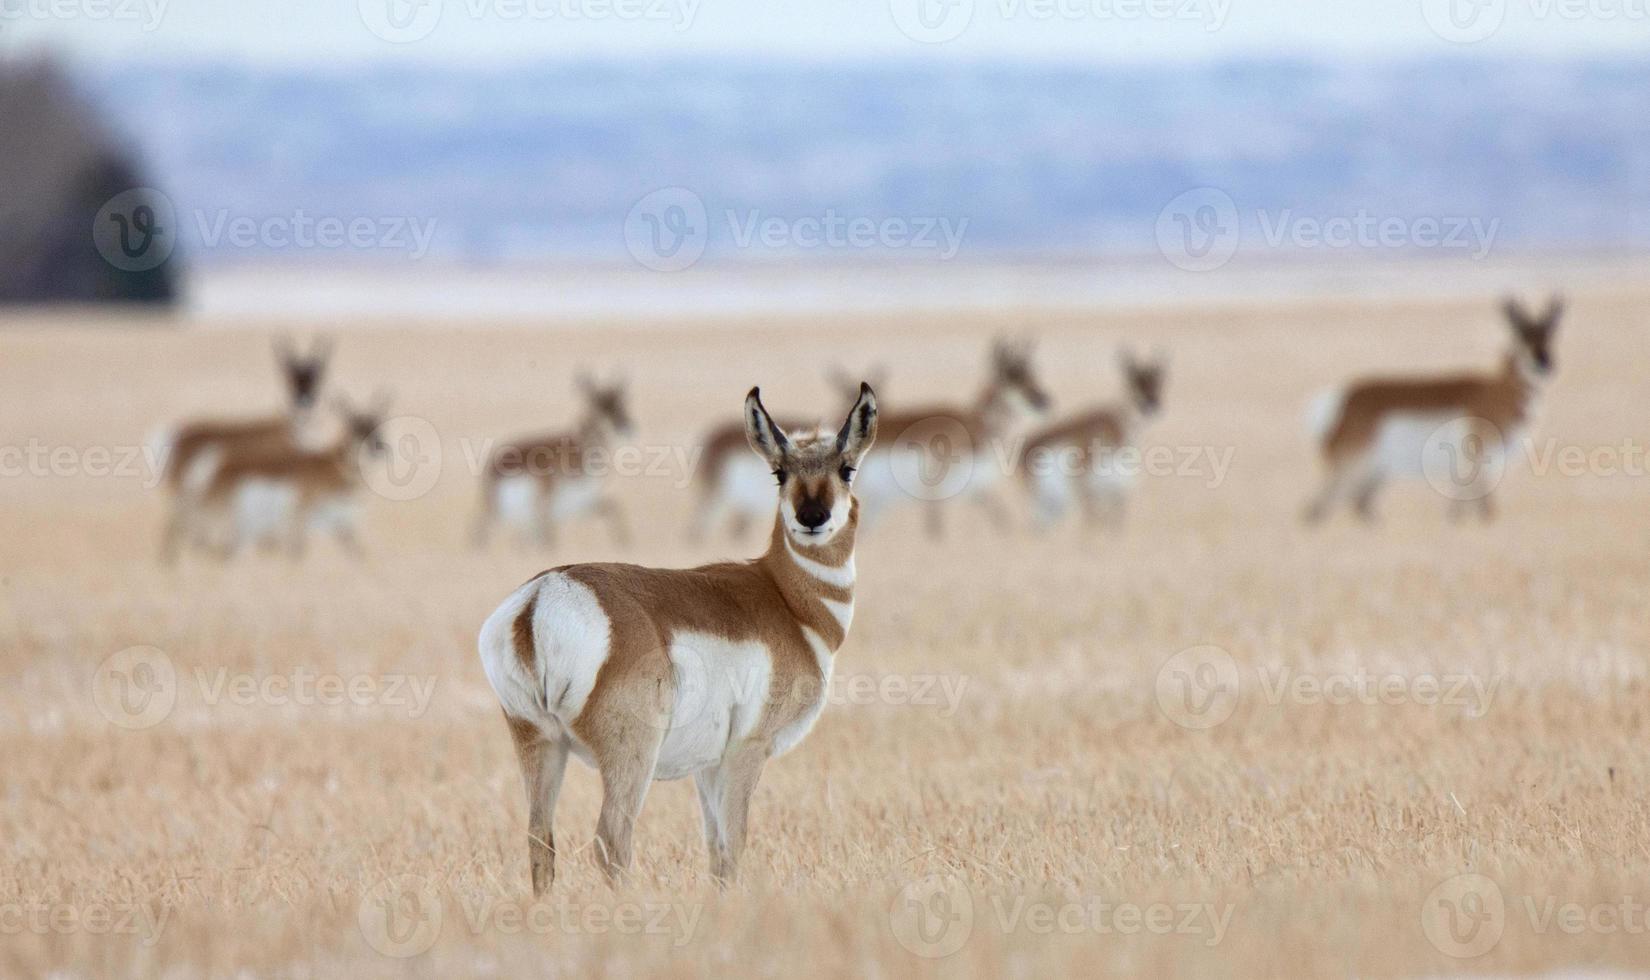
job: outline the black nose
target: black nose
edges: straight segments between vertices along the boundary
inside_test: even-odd
[[[805,527],[811,530],[819,528],[829,520],[830,514],[829,510],[818,501],[807,501],[797,509],[797,519]]]

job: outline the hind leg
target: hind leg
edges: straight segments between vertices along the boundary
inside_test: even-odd
[[[1356,468],[1348,462],[1331,462],[1324,483],[1319,492],[1308,504],[1303,514],[1304,521],[1311,526],[1320,523],[1330,514],[1337,501],[1358,483]]]
[[[1374,507],[1379,492],[1385,483],[1386,475],[1378,470],[1367,473],[1357,484],[1354,500],[1357,514],[1367,523],[1375,523],[1379,519]]]
[[[532,886],[535,897],[543,894],[554,882],[556,847],[553,832],[553,817],[569,753],[569,743],[564,739],[549,739],[536,725],[512,718],[506,718],[518,755],[529,807],[528,828],[528,847]]]
[[[616,739],[596,754],[603,787],[603,800],[597,828],[597,852],[604,872],[611,882],[621,881],[631,866],[634,828],[653,778],[663,732],[644,725],[637,726],[625,737]]]
[[[168,565],[174,564],[178,559],[185,536],[189,533],[187,512],[181,503],[175,501],[162,536],[160,555],[162,562]]]

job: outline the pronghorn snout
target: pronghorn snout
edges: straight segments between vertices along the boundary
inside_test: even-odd
[[[828,522],[831,516],[831,508],[818,498],[808,498],[796,510],[797,522],[810,531],[815,531]]]

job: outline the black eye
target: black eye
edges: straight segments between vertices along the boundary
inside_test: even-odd
[[[855,467],[848,465],[843,465],[839,471],[839,475],[843,482],[850,482],[852,476],[855,471]]]
[[[785,483],[787,478],[787,473],[781,469],[776,469],[772,471],[778,485],[782,487]]]

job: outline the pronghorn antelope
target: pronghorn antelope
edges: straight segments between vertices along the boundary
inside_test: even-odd
[[[629,532],[617,502],[605,492],[605,476],[611,471],[616,440],[630,435],[633,429],[628,411],[626,385],[621,379],[604,385],[582,372],[576,382],[585,403],[585,411],[574,430],[516,439],[493,448],[482,471],[482,501],[472,536],[478,546],[485,546],[491,526],[502,519],[530,531],[541,547],[551,546],[554,523],[596,512],[607,518],[615,541],[626,542]]]
[[[721,882],[734,879],[745,839],[750,798],[767,760],[794,747],[807,734],[823,708],[835,653],[843,643],[853,614],[858,506],[852,492],[853,475],[878,431],[875,395],[867,384],[838,432],[787,433],[771,419],[754,387],[745,400],[747,441],[773,472],[780,489],[770,544],[760,559],[670,570],[611,563],[567,565],[540,574],[516,590],[485,622],[478,639],[485,672],[500,700],[521,764],[529,806],[528,843],[533,891],[539,895],[554,879],[553,813],[569,752],[600,771],[604,795],[597,829],[598,857],[609,878],[619,877],[631,862],[633,829],[652,780],[696,778],[711,872]]]
[[[994,488],[1015,462],[1013,441],[1032,416],[1046,413],[1051,402],[1037,379],[1031,360],[1032,343],[997,341],[992,348],[988,381],[970,406],[947,405],[905,410],[882,419],[883,444],[866,459],[857,489],[867,527],[888,508],[907,500],[920,500],[927,504],[927,527],[932,536],[941,533],[941,507],[950,497],[965,496],[982,506],[1000,529],[1008,526],[1008,515]]]
[[[1092,524],[1122,522],[1127,494],[1134,475],[1132,466],[1120,454],[1136,448],[1142,428],[1159,411],[1167,361],[1161,353],[1149,361],[1138,360],[1127,350],[1120,352],[1119,362],[1127,387],[1127,399],[1121,403],[1099,407],[1041,430],[1028,439],[1023,450],[1021,473],[1033,495],[1036,522],[1045,527],[1062,518],[1075,497],[1080,502],[1086,519]]]
[[[689,532],[690,541],[702,540],[708,532],[727,521],[734,538],[742,537],[750,523],[772,513],[775,501],[775,490],[772,476],[764,462],[748,453],[745,426],[742,421],[730,421],[711,431],[702,442],[703,450],[697,470],[701,488],[697,514]],[[842,397],[843,411],[858,400],[862,382],[854,379],[838,365],[827,371],[827,381]],[[885,391],[883,369],[870,371],[866,381],[876,390]],[[778,423],[786,431],[807,428],[808,424],[798,420],[784,419]]]
[[[274,343],[274,350],[289,395],[289,411],[284,415],[252,419],[201,421],[183,424],[160,438],[159,450],[167,484],[177,491],[206,476],[200,469],[200,460],[210,450],[215,460],[239,453],[287,452],[299,447],[306,439],[323,380],[333,348],[330,339],[318,339],[307,353],[300,353],[289,339],[281,336]]]
[[[219,531],[221,556],[228,559],[246,542],[265,540],[271,533],[283,536],[290,554],[301,556],[307,530],[330,530],[344,550],[359,557],[361,550],[355,534],[356,498],[362,482],[362,467],[369,457],[381,456],[387,448],[379,432],[388,409],[388,397],[381,394],[365,409],[356,409],[340,396],[334,403],[344,423],[336,444],[320,450],[294,448],[281,452],[227,454],[211,464],[208,475],[196,493],[178,496],[170,536],[193,528],[208,533],[215,528]]]
[[[1364,380],[1321,396],[1310,414],[1328,468],[1324,486],[1307,507],[1306,520],[1316,523],[1328,515],[1338,501],[1348,497],[1362,519],[1373,520],[1376,495],[1388,478],[1428,474],[1425,456],[1429,451],[1442,457],[1432,461],[1454,486],[1450,496],[1449,514],[1458,519],[1473,500],[1485,521],[1493,516],[1490,494],[1508,456],[1531,421],[1541,387],[1554,366],[1551,343],[1564,308],[1562,300],[1554,296],[1540,315],[1533,315],[1515,299],[1506,300],[1502,309],[1512,333],[1512,343],[1497,373],[1424,378]]]

